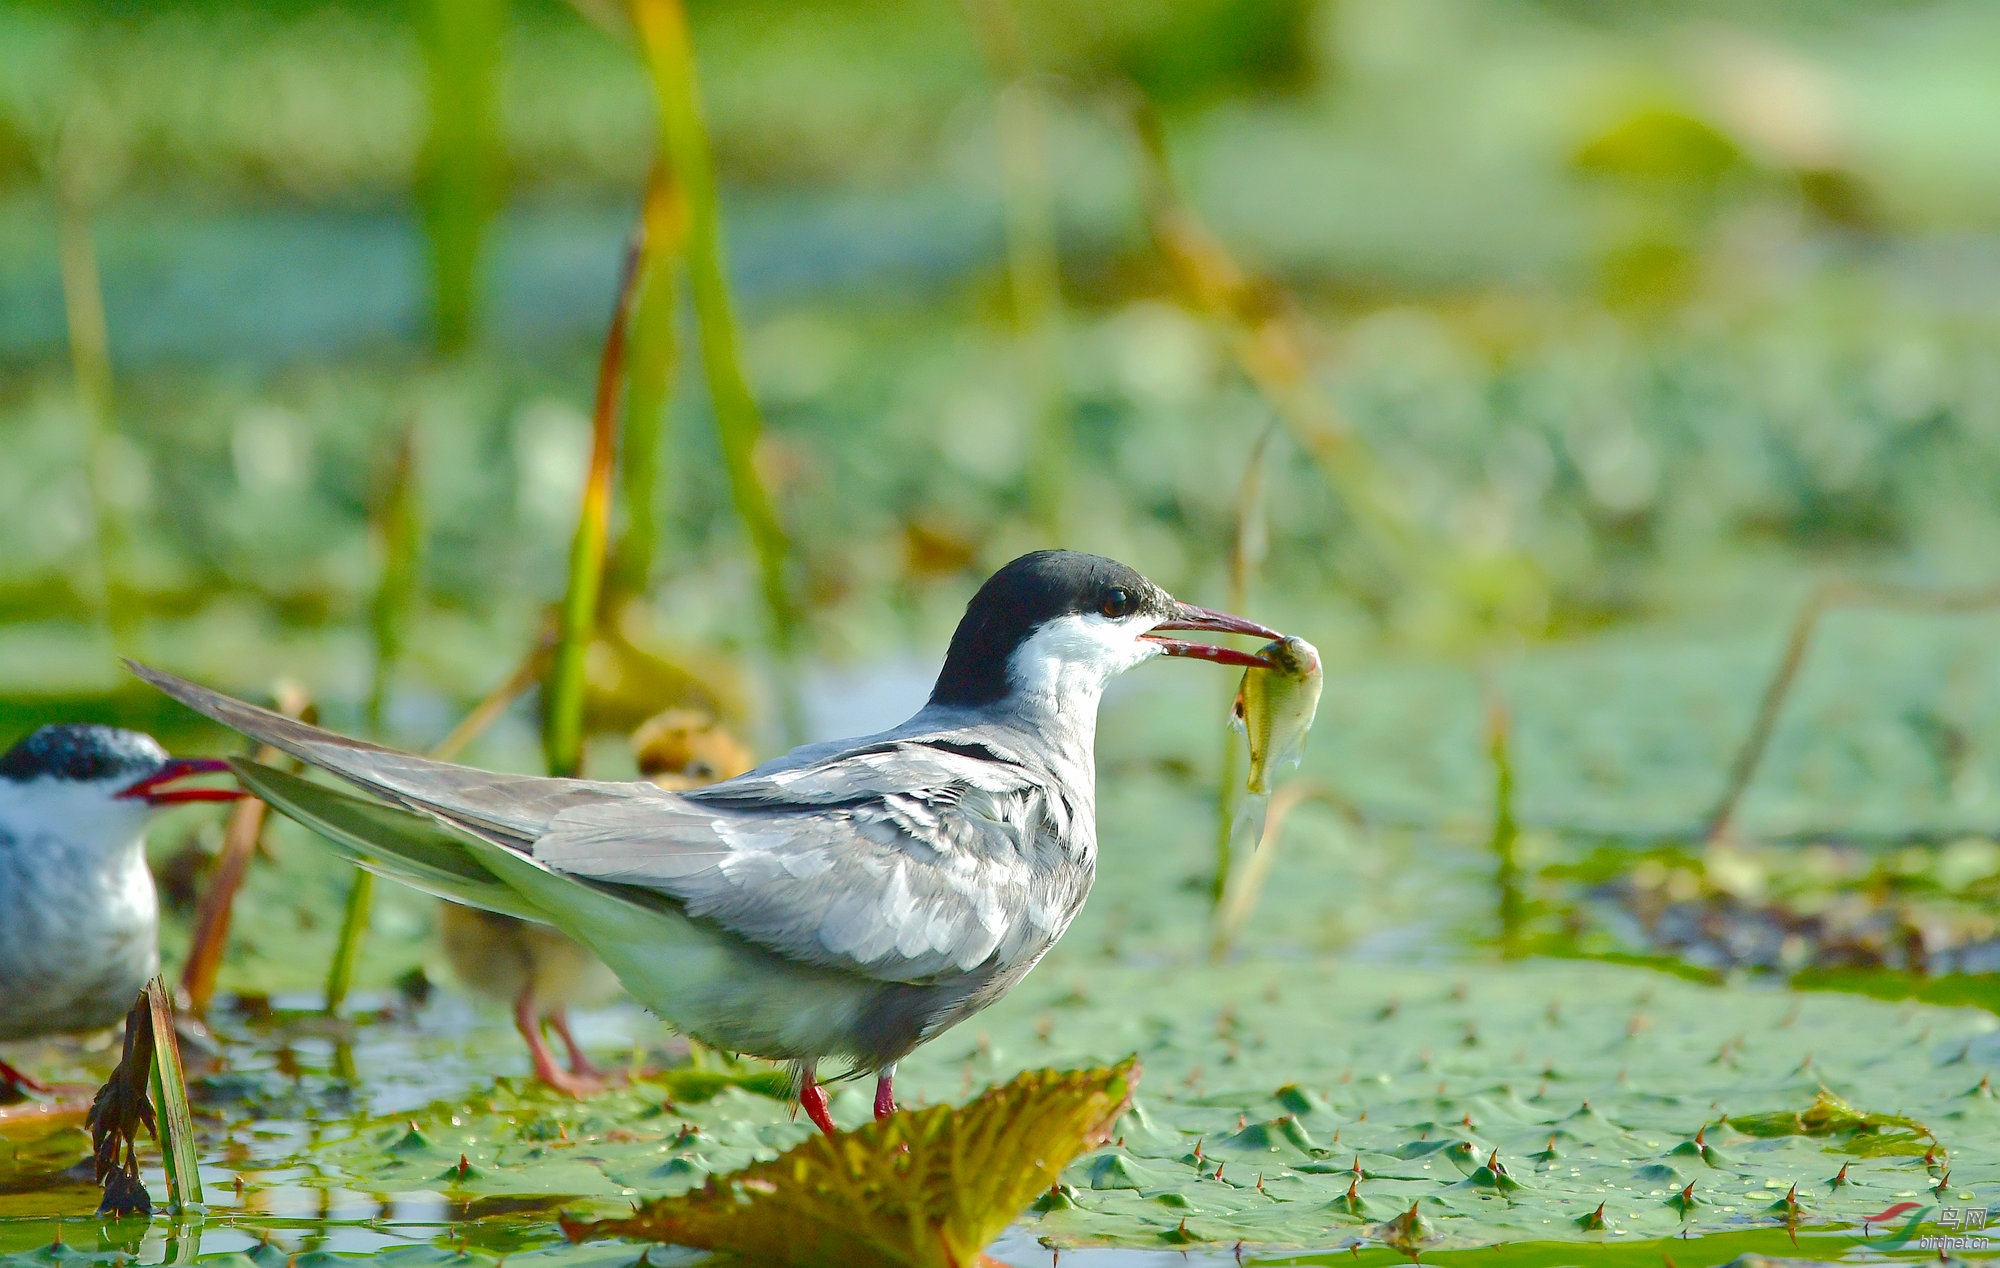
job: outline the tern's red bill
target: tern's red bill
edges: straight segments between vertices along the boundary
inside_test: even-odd
[[[1162,637],[1157,632],[1163,630],[1183,630],[1248,635],[1273,640],[1283,637],[1278,631],[1244,618],[1180,602],[1176,616],[1155,626],[1153,632],[1140,636],[1159,645],[1163,654],[1212,660],[1217,663],[1246,667],[1270,668],[1270,662],[1259,655],[1219,645]]]
[[[182,758],[170,760],[158,770],[123,789],[117,795],[122,798],[143,799],[150,807],[199,802],[221,802],[237,800],[246,794],[237,789],[208,786],[169,786],[187,778],[223,772],[230,769],[225,761],[217,759]]]

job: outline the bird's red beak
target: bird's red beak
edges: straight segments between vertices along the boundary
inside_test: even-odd
[[[1140,636],[1157,644],[1165,655],[1206,659],[1222,664],[1246,667],[1271,668],[1270,662],[1259,655],[1212,644],[1160,637],[1157,630],[1188,630],[1256,636],[1270,641],[1284,637],[1280,632],[1247,619],[1184,603],[1177,603],[1177,615],[1156,625],[1153,631]]]
[[[237,800],[246,794],[235,788],[202,787],[165,787],[174,781],[189,777],[228,771],[228,763],[218,759],[183,758],[170,760],[154,773],[139,780],[119,792],[117,797],[142,799],[152,807],[198,802],[221,802]]]

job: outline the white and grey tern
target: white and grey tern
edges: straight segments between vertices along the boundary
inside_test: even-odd
[[[817,1069],[831,1060],[877,1076],[876,1115],[894,1112],[892,1076],[900,1057],[1006,994],[1054,944],[1082,906],[1093,880],[1096,852],[1094,738],[1099,699],[1109,679],[1159,654],[1263,666],[1257,654],[1167,636],[1167,630],[1280,637],[1258,623],[1180,602],[1124,564],[1088,554],[1047,550],[1018,558],[990,577],[967,606],[929,700],[908,722],[873,736],[804,746],[733,779],[674,793],[646,781],[609,782],[503,774],[427,760],[336,735],[139,665],[134,672],[193,709],[356,785],[371,801],[244,761],[238,776],[276,808],[316,829],[362,866],[455,901],[549,923],[599,954],[636,998],[686,1033],[717,1048],[791,1063],[801,1105],[823,1131],[835,1131]]]
[[[143,853],[147,824],[155,809],[186,802],[229,800],[241,795],[233,789],[187,785],[184,777],[228,769],[219,759],[172,759],[154,738],[137,732],[84,723],[42,726],[0,756],[0,1043],[104,1029],[120,1023],[159,964],[157,894]],[[0,1060],[0,1103],[41,1087],[21,1071]]]

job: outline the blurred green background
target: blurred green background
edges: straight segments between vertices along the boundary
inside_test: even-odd
[[[1716,793],[1797,602],[1826,575],[1962,586],[1991,578],[2000,515],[2000,11],[1972,0],[1796,4],[1677,0],[1143,0],[698,3],[689,5],[748,376],[769,424],[755,456],[795,548],[786,576],[803,621],[795,671],[770,652],[753,554],[735,515],[688,316],[661,430],[653,551],[618,618],[653,667],[689,669],[768,756],[789,738],[780,703],[790,674],[813,735],[871,729],[915,704],[972,587],[1018,551],[1054,543],[1121,556],[1187,599],[1224,604],[1252,454],[1267,473],[1242,603],[1321,646],[1332,674],[1308,771],[1381,822],[1477,825],[1491,812],[1476,676],[1485,672],[1517,717],[1520,812],[1531,825],[1653,837],[1691,834]],[[0,32],[0,736],[53,717],[123,717],[189,743],[223,743],[121,679],[115,649],[254,695],[285,674],[305,681],[331,724],[360,729],[375,673],[397,452],[412,437],[417,579],[382,686],[384,737],[426,746],[515,665],[561,593],[587,452],[595,362],[655,141],[652,90],[615,5],[531,0],[8,1]],[[1989,617],[1874,613],[1831,617],[1743,811],[1755,832],[1984,832],[2000,807],[2000,689]],[[1226,684],[1159,669],[1114,700],[1102,761],[1212,797]],[[688,691],[686,680],[623,671],[606,654],[591,669],[607,735]],[[1200,873],[1213,849],[1199,816],[1162,829],[1164,872]],[[534,765],[532,704],[473,750],[480,761]],[[592,770],[620,774],[623,749],[601,739]]]

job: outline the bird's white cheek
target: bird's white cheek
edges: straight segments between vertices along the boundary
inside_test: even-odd
[[[1111,678],[1157,654],[1158,647],[1139,638],[1142,622],[1069,615],[1047,622],[1020,646],[1013,656],[1009,671],[1017,689],[1033,694],[1067,696],[1077,693],[1096,695]]]

